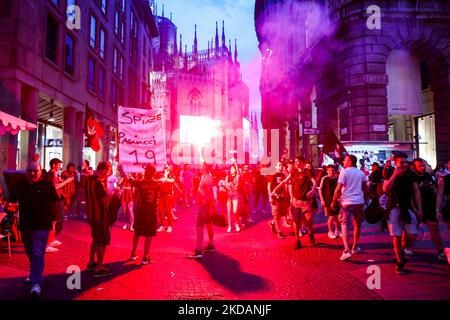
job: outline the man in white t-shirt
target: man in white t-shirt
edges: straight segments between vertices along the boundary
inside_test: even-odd
[[[344,245],[344,251],[340,258],[341,262],[351,258],[353,254],[359,253],[363,250],[358,246],[361,231],[361,227],[364,217],[364,195],[368,190],[366,176],[361,170],[357,169],[357,158],[353,155],[347,155],[344,159],[344,169],[340,173],[337,187],[336,187],[331,207],[334,211],[337,206],[337,199],[342,191],[341,202],[341,211],[339,215],[339,219],[341,223],[342,233],[342,237]],[[350,251],[349,240],[349,225],[351,217],[353,217],[354,235],[353,233],[354,239],[352,248]]]

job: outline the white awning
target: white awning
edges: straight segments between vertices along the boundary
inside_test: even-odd
[[[4,135],[8,132],[14,135],[18,133],[19,131],[32,130],[36,129],[38,127],[34,124],[26,121],[4,112],[0,111],[0,136]]]

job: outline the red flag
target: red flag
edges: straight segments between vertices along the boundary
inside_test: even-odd
[[[100,147],[99,138],[103,137],[104,132],[103,128],[101,126],[94,117],[89,107],[86,104],[85,123],[85,134],[87,138],[87,146],[89,147],[96,152],[100,151]]]
[[[331,158],[337,163],[341,165],[343,165],[343,161],[345,157],[348,153],[343,145],[332,130],[329,130],[327,134],[326,139],[324,145],[322,149],[322,152],[327,155]]]

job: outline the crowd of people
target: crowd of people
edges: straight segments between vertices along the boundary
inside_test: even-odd
[[[63,222],[74,219],[87,220],[90,227],[92,240],[87,268],[96,277],[108,276],[113,272],[104,265],[106,248],[111,243],[111,228],[117,219],[117,212],[122,209],[123,230],[134,232],[129,260],[136,261],[139,239],[144,236],[144,250],[141,265],[151,263],[150,250],[152,238],[159,232],[172,233],[177,218],[176,207],[196,208],[196,247],[187,258],[200,259],[205,251],[215,251],[213,222],[216,214],[226,221],[226,233],[240,232],[270,209],[272,217],[268,224],[275,237],[282,239],[293,234],[295,251],[302,248],[302,237],[307,235],[312,246],[316,244],[314,217],[320,211],[327,217],[328,237],[333,240],[342,239],[343,251],[339,260],[346,261],[363,251],[360,245],[361,228],[369,202],[376,202],[384,213],[380,218],[382,229],[387,229],[392,238],[396,261],[396,272],[405,273],[406,256],[414,254],[412,248],[421,224],[427,225],[439,260],[448,260],[439,227],[441,221],[445,222],[450,230],[450,163],[433,171],[423,159],[418,158],[408,161],[407,155],[399,152],[383,164],[372,160],[368,171],[367,159],[358,160],[355,155],[346,155],[342,166],[332,165],[316,168],[301,156],[291,160],[285,155],[277,162],[275,172],[270,176],[261,175],[261,166],[238,165],[235,159],[230,166],[221,168],[204,163],[197,170],[188,165],[180,166],[166,165],[163,172],[156,172],[155,166],[147,165],[144,173],[126,173],[119,164],[117,176],[110,161],[100,162],[94,171],[86,159],[79,168],[70,162],[60,175],[62,161],[55,158],[50,161],[50,170],[45,173],[35,160],[27,165],[27,179],[20,182],[9,193],[9,202],[18,202],[20,207],[19,226],[30,265],[30,275],[27,281],[32,284],[31,294],[40,296],[45,253],[56,253],[61,242],[56,238],[62,229]],[[202,247],[206,226],[208,241],[206,247]],[[353,238],[349,237],[353,223]]]

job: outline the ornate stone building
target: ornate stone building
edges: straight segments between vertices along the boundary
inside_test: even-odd
[[[215,156],[217,163],[228,160],[229,154],[225,149],[231,151],[240,149],[250,153],[250,130],[257,127],[255,119],[250,119],[249,108],[249,89],[242,79],[238,57],[237,45],[235,40],[233,57],[231,39],[226,44],[225,28],[223,22],[221,39],[219,39],[219,32],[217,22],[215,37],[208,42],[208,48],[202,51],[198,47],[197,31],[195,26],[195,35],[192,50],[188,50],[188,46],[183,44],[182,35],[177,36],[177,28],[170,18],[164,16],[164,10],[162,15],[156,17],[160,36],[154,41],[155,53],[155,70],[152,74],[152,108],[164,108],[166,119],[166,141],[168,156],[174,163],[181,162],[170,157],[174,148],[180,147],[179,142],[183,146],[189,148],[197,144],[210,144],[209,138],[223,139],[223,150],[216,150]],[[232,137],[232,141],[227,141],[219,134],[215,137],[213,131],[226,133],[226,129],[241,130],[245,132],[244,136]],[[182,162],[189,162],[196,159],[185,158]],[[203,129],[202,135],[197,131]]]
[[[262,111],[263,128],[290,128],[290,135],[280,136],[280,149],[287,146],[291,154],[301,153],[316,161],[320,154],[316,149],[323,143],[328,130],[332,129],[352,152],[368,149],[378,145],[378,152],[382,158],[395,149],[402,149],[425,158],[433,165],[450,158],[450,38],[450,3],[446,1],[420,1],[386,0],[377,1],[333,0],[312,1],[302,0],[255,0],[255,25],[263,58],[263,71],[261,79]],[[319,135],[304,134],[306,129],[319,129]],[[380,29],[372,22],[380,22]],[[305,133],[317,133],[312,130]],[[379,7],[369,7],[375,4]]]
[[[115,145],[115,134],[117,127],[117,106],[122,105],[128,107],[149,107],[150,99],[149,86],[149,76],[153,61],[151,39],[158,35],[156,25],[148,0],[87,0],[83,1],[63,0],[8,0],[0,2],[0,110],[38,125],[38,130],[0,137],[0,172],[7,169],[24,169],[27,162],[35,152],[39,152],[42,165],[47,168],[51,157],[62,158],[64,167],[69,161],[79,165],[83,157],[90,160],[93,167],[101,160],[114,159]],[[101,144],[101,149],[97,154],[84,146],[84,116],[87,103],[105,131]],[[74,9],[76,4],[80,11]]]

